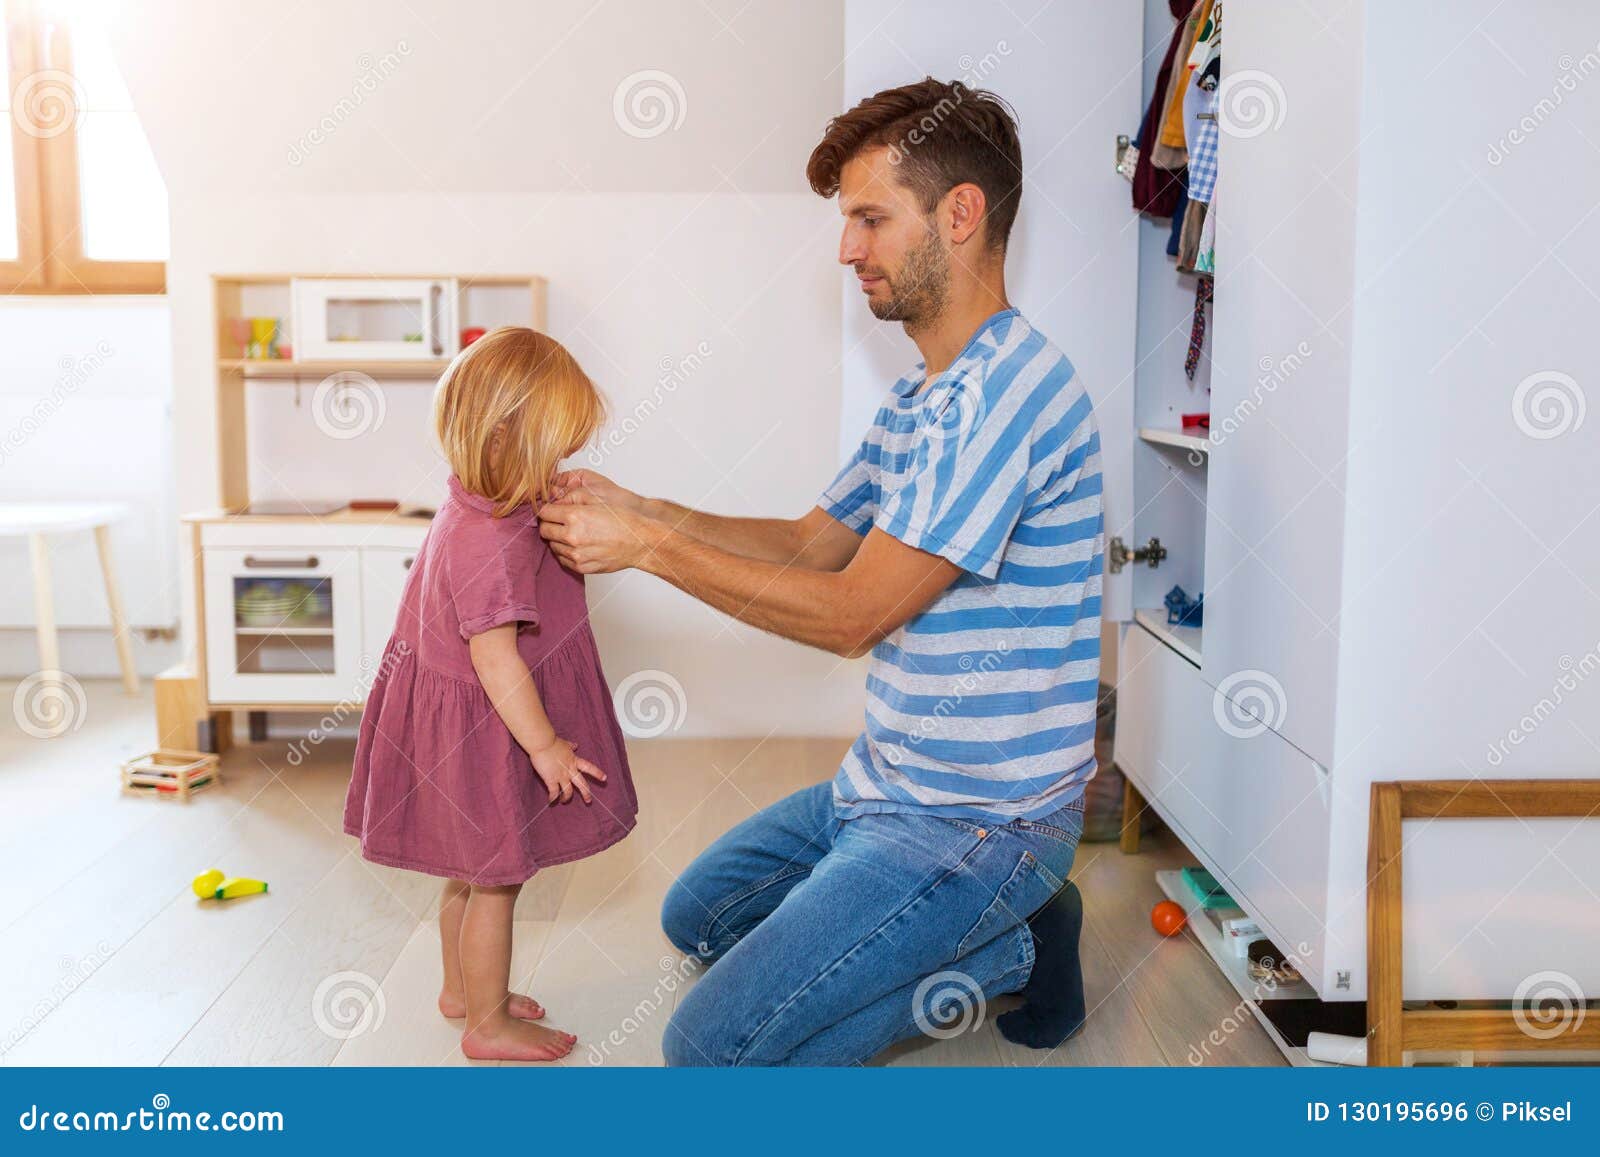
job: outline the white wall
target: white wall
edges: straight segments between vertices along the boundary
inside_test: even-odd
[[[171,429],[172,363],[170,312],[162,297],[9,297],[0,302],[0,500],[119,501],[128,505],[128,516],[111,534],[127,616],[134,627],[170,630],[177,626],[180,603]],[[118,670],[93,534],[50,536],[52,582],[64,665],[78,675],[111,675]],[[0,586],[1,671],[13,675],[29,674],[39,667],[27,540],[0,538],[0,567],[14,579]],[[149,675],[175,659],[175,646],[135,637],[135,657],[141,671]]]
[[[593,374],[621,417],[655,393],[662,366],[708,343],[703,365],[606,462],[621,482],[727,513],[800,514],[835,469],[841,274],[834,262],[834,210],[804,188],[803,161],[839,100],[840,16],[837,6],[657,4],[457,4],[450,10],[345,1],[263,21],[258,10],[149,3],[114,38],[172,197],[173,249],[168,278],[174,325],[179,490],[188,509],[215,501],[212,274],[236,272],[533,272],[550,278],[550,326]],[[642,668],[666,669],[685,685],[689,708],[682,734],[851,734],[861,724],[861,669],[735,625],[646,575],[594,580],[590,601],[611,682]],[[682,124],[647,139],[628,134],[614,117],[613,95],[626,76],[644,69],[671,74]],[[386,467],[395,445],[376,438],[372,445],[303,443],[305,455],[350,454],[353,478]],[[272,446],[297,427],[291,389],[263,402]],[[393,474],[420,498],[433,486],[419,438],[411,461]],[[387,423],[415,423],[422,416],[417,386],[397,386]]]
[[[1081,0],[944,0],[907,5],[888,0],[847,0],[846,15],[845,105],[851,105],[876,91],[931,75],[997,91],[1016,111],[1023,154],[1024,189],[1007,256],[1007,289],[1011,301],[1070,358],[1093,402],[1102,436],[1108,537],[1133,517],[1130,456],[1134,385],[1136,239],[1126,183],[1114,172],[1116,138],[1138,114],[1140,13],[1130,2],[1108,5]],[[900,326],[879,323],[865,306],[852,279],[843,304],[843,412],[840,433],[841,458],[854,450],[888,388],[921,359]],[[1129,617],[1127,583],[1109,575],[1105,595],[1106,621]],[[1073,43],[1094,44],[1095,52],[1074,52]]]

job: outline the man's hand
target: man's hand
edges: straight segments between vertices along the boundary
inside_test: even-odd
[[[580,469],[556,474],[551,501],[560,503],[574,490],[585,489],[606,505],[641,514],[645,514],[645,498],[617,484],[604,475],[592,470]]]
[[[562,501],[548,503],[539,510],[540,533],[563,566],[578,574],[608,573],[638,566],[665,529],[642,514],[623,506],[613,505],[585,486],[569,488]]]

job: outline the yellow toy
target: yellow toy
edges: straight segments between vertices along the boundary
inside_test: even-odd
[[[265,881],[244,877],[225,877],[223,871],[213,868],[196,876],[192,882],[192,889],[198,898],[223,900],[267,892],[269,886]]]

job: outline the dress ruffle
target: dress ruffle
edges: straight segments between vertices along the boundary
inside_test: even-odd
[[[360,838],[364,857],[375,862],[488,886],[525,882],[540,869],[591,855],[621,840],[635,826],[637,806],[622,735],[589,626],[584,621],[531,668],[534,683],[557,734],[577,744],[580,754],[608,774],[605,783],[590,783],[595,802],[587,805],[579,798],[552,805],[528,757],[498,715],[480,683],[421,664],[416,647],[395,635],[386,647],[363,714],[344,820],[345,831]]]

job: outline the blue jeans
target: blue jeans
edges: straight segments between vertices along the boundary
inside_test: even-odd
[[[670,890],[663,905],[662,928],[678,949],[715,963],[685,995],[664,1033],[663,1048],[668,1065],[846,1065],[864,1062],[891,1044],[921,1032],[944,1037],[984,1015],[986,999],[1022,988],[1034,963],[1034,945],[1025,921],[1061,887],[1068,875],[1082,830],[1082,797],[1041,821],[985,822],[909,813],[872,814],[842,821],[835,813],[830,783],[799,791],[731,829],[695,860]]]

